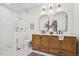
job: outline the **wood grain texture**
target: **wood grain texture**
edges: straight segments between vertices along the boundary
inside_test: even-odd
[[[46,52],[58,55],[65,56],[75,56],[76,54],[76,37],[69,36],[65,36],[64,39],[65,40],[60,40],[59,41],[58,36],[48,35],[37,35],[33,34],[32,37],[32,49],[34,49]]]

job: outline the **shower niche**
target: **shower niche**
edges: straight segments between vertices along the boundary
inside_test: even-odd
[[[28,41],[29,43],[28,37],[28,33],[27,35],[28,31],[26,20],[24,17],[27,15],[25,14],[16,14],[14,18],[14,33],[15,45],[16,50],[19,51],[28,47],[27,46],[28,43],[25,42]]]
[[[27,25],[26,25],[22,22],[25,22],[23,18],[19,15],[15,15],[14,19],[15,17],[14,26],[15,24],[14,28],[15,26],[15,32],[25,32],[27,29]]]

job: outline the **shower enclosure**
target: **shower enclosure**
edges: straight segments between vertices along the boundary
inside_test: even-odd
[[[0,55],[24,55],[21,53],[26,53],[23,51],[27,51],[28,50],[28,46],[29,38],[28,37],[29,33],[27,21],[26,18],[27,20],[26,15],[27,15],[26,12],[20,13],[18,13],[9,9],[5,7],[0,4]]]
[[[29,31],[27,21],[25,17],[26,17],[26,13],[16,13],[14,16],[14,22],[13,20],[14,26],[14,38],[16,43],[15,44],[15,49],[18,51],[25,49],[29,47],[28,45],[30,40],[29,39],[28,34],[29,36]]]

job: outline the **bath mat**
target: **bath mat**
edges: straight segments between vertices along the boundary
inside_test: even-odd
[[[27,56],[45,56],[45,55],[34,52],[32,52]]]

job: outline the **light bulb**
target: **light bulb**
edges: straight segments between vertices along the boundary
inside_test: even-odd
[[[64,11],[64,9],[61,5],[60,3],[57,4],[57,8],[56,12]]]
[[[46,6],[42,6],[42,11],[46,11]]]
[[[49,4],[49,8],[50,10],[53,9],[53,4]]]
[[[46,6],[42,6],[42,14],[46,14]]]

